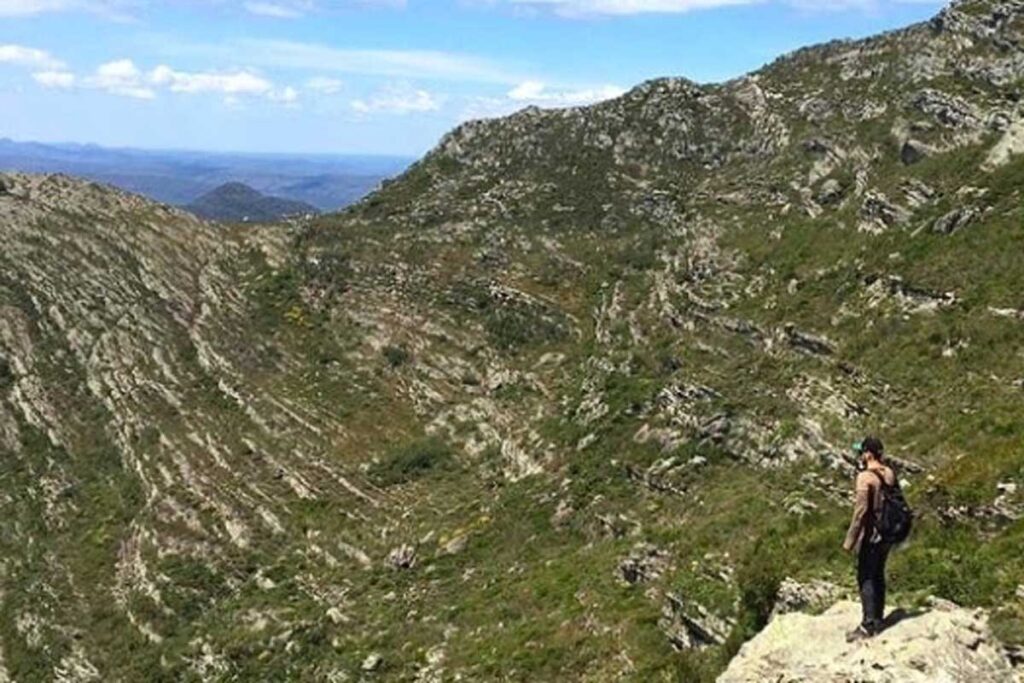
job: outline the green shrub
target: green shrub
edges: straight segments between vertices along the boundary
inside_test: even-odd
[[[409,482],[423,477],[433,472],[449,470],[454,466],[454,460],[448,445],[438,438],[431,437],[407,444],[389,453],[383,460],[372,467],[370,474],[377,484],[383,486],[390,486]]]
[[[0,388],[5,388],[13,385],[15,378],[8,362],[5,358],[0,357]]]
[[[392,369],[396,369],[408,363],[411,359],[411,353],[403,346],[398,346],[388,345],[383,350],[383,354],[388,364]]]

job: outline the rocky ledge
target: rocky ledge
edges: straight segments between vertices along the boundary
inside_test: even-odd
[[[991,633],[984,610],[962,608],[950,602],[936,600],[928,611],[896,611],[888,619],[890,625],[883,633],[868,641],[846,643],[845,635],[859,620],[860,605],[850,601],[838,602],[823,614],[816,616],[799,613],[785,614],[773,620],[760,634],[743,646],[726,671],[718,679],[718,683],[845,683],[855,681],[865,683],[1021,683],[1024,679],[1024,669],[1015,668],[1011,659]]]

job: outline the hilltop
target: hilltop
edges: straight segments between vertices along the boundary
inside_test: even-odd
[[[912,542],[890,560],[893,601],[910,610],[934,596],[985,612],[994,643],[1024,644],[1024,421],[1024,300],[1022,296],[1024,3],[974,0],[954,4],[931,21],[862,41],[841,41],[797,51],[744,78],[712,86],[659,78],[593,107],[537,111],[461,125],[408,171],[344,212],[276,226],[211,226],[182,211],[66,176],[4,175],[0,199],[0,448],[9,466],[0,479],[0,674],[15,680],[714,680],[782,604],[816,586],[832,601],[851,583],[851,562],[838,550],[849,511],[849,443],[869,431],[882,434],[920,519]]]
[[[205,194],[183,207],[188,211],[202,218],[219,221],[232,222],[274,222],[284,218],[319,213],[316,207],[306,203],[265,195],[242,183],[234,182],[224,184]]]

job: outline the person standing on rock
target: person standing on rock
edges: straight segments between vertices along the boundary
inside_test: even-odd
[[[854,447],[861,457],[862,468],[857,475],[855,485],[855,503],[853,515],[843,546],[845,551],[857,553],[857,583],[862,606],[862,623],[847,635],[847,640],[852,641],[871,637],[882,630],[886,591],[885,566],[891,545],[883,540],[878,529],[878,516],[883,504],[883,486],[892,487],[898,485],[895,473],[883,460],[883,443],[874,436],[865,439]]]

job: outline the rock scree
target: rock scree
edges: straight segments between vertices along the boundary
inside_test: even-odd
[[[961,683],[1021,683],[1024,679],[1024,670],[1015,667],[990,631],[985,610],[962,608],[948,601],[935,600],[929,610],[918,613],[896,611],[887,620],[890,627],[871,640],[847,643],[844,635],[860,621],[860,605],[851,601],[838,602],[820,616],[791,612],[775,618],[760,634],[744,645],[716,683]]]

